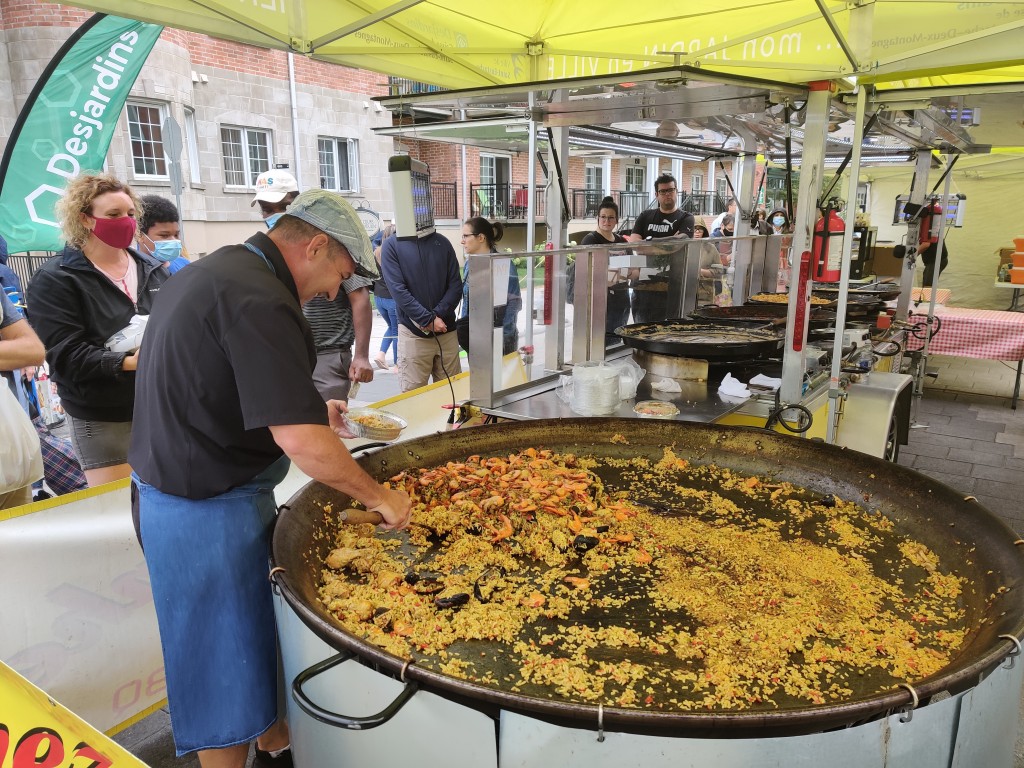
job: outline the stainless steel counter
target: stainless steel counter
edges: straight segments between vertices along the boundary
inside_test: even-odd
[[[679,382],[683,389],[683,393],[673,394],[651,391],[651,382],[662,378],[648,375],[639,383],[636,398],[621,401],[618,410],[612,416],[641,418],[633,411],[634,403],[645,400],[661,400],[674,403],[679,409],[679,414],[671,418],[675,420],[711,423],[743,406],[746,401],[728,402],[717,394],[717,383],[710,386],[707,382]],[[569,405],[559,398],[554,387],[540,392],[533,392],[519,399],[496,406],[482,409],[486,415],[517,420],[556,418],[578,418],[579,414],[573,412]]]

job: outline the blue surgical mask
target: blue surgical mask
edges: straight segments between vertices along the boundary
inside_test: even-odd
[[[182,245],[180,240],[160,240],[154,242],[153,256],[162,262],[167,263],[181,256]]]
[[[265,219],[265,224],[267,225],[268,229],[272,229],[277,222],[284,214],[282,212],[273,214]]]
[[[772,224],[777,227],[781,227],[785,225],[785,218],[780,216],[772,217]]]

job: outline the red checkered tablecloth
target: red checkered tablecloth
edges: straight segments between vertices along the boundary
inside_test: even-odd
[[[911,294],[912,301],[917,302],[926,302],[930,301],[932,292],[931,288],[913,288]],[[945,304],[951,297],[951,289],[940,288],[935,291],[936,302],[940,304]]]
[[[929,353],[975,358],[1019,361],[1024,359],[1024,313],[949,307],[936,307],[936,317],[941,318],[941,329],[933,336],[928,349]],[[908,336],[907,349],[912,350],[923,348],[923,340]],[[923,325],[927,319],[927,314],[910,316],[911,321]]]

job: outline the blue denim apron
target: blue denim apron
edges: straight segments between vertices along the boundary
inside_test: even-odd
[[[270,536],[276,510],[273,489],[286,476],[290,462],[284,456],[251,481],[210,499],[194,500],[163,493],[132,475],[139,489],[141,539],[150,576],[163,651],[168,699],[176,752],[178,757],[197,750],[227,747],[249,742],[270,727],[278,716],[278,669],[276,632],[269,572]]]

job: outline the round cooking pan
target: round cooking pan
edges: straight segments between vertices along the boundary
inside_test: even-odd
[[[670,421],[593,418],[516,422],[433,435],[399,443],[358,459],[359,464],[379,481],[405,470],[440,465],[472,455],[501,455],[530,446],[606,458],[661,457],[665,445],[693,464],[713,464],[796,484],[815,492],[854,500],[891,520],[895,531],[921,542],[939,557],[938,569],[961,576],[967,586],[961,599],[967,631],[963,645],[948,665],[930,677],[910,681],[921,703],[944,691],[954,695],[973,687],[1016,648],[1012,638],[1024,637],[1024,559],[1015,544],[1016,535],[994,515],[950,488],[913,471],[858,452],[744,427],[725,427]],[[282,509],[273,536],[273,564],[282,570],[273,577],[285,600],[314,633],[335,649],[352,654],[379,671],[490,714],[505,709],[562,724],[592,728],[601,722],[609,730],[677,736],[763,737],[805,734],[840,728],[883,717],[912,702],[910,692],[902,688],[858,694],[843,702],[815,706],[802,701],[775,709],[764,708],[729,711],[665,711],[599,706],[553,697],[526,695],[497,683],[487,685],[453,677],[395,656],[342,629],[317,598],[322,563],[333,546],[334,516],[350,504],[349,496],[312,482],[296,493]],[[884,554],[879,554],[879,568],[884,570]],[[619,435],[628,442],[611,442]]]
[[[771,354],[781,348],[784,340],[781,333],[763,323],[738,322],[727,324],[682,318],[651,323],[641,323],[619,327],[615,331],[625,345],[644,351],[660,354],[709,360],[729,359],[736,360],[748,359]]]
[[[784,325],[787,318],[788,306],[784,304],[747,304],[735,306],[718,306],[710,305],[697,308],[691,313],[691,317],[718,322],[731,322],[735,321],[768,323],[774,326]],[[813,307],[808,322],[808,328],[821,328],[835,323],[836,315],[834,311],[817,307]]]
[[[848,291],[849,301],[882,302],[889,301],[898,297],[901,292],[899,286],[885,285],[850,287]],[[813,293],[832,300],[838,300],[839,286],[815,284],[813,288]]]

